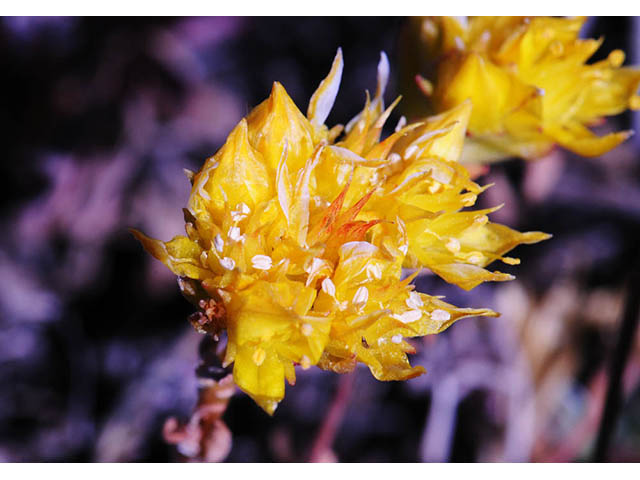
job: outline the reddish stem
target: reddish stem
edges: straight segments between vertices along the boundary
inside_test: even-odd
[[[355,371],[342,375],[339,381],[336,392],[328,411],[317,434],[313,443],[309,457],[309,461],[313,463],[318,463],[330,461],[335,459],[332,448],[335,437],[345,415],[353,388],[356,372]]]

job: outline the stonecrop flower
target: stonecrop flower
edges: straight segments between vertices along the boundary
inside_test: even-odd
[[[484,188],[471,181],[464,167],[458,163],[471,106],[467,103],[417,124],[397,126],[396,132],[381,141],[382,128],[394,105],[385,110],[383,98],[390,67],[383,53],[378,68],[378,88],[372,101],[367,94],[366,107],[345,127],[328,128],[324,124],[336,98],[343,68],[340,49],[330,71],[310,100],[307,115],[301,113],[280,83],[274,83],[271,95],[236,126],[221,149],[196,174],[188,173],[193,186],[185,213],[186,234],[164,243],[133,231],[145,248],[178,276],[182,292],[201,309],[191,320],[199,331],[215,334],[227,330],[225,365],[233,364],[234,382],[270,414],[285,395],[284,381],[295,384],[295,364],[305,369],[314,365],[343,374],[354,369],[358,361],[366,364],[378,380],[403,380],[422,374],[425,369],[411,366],[406,355],[415,349],[406,339],[441,332],[461,317],[498,314],[488,309],[458,308],[432,296],[415,291],[411,281],[418,272],[402,280],[402,267],[427,267],[446,280],[468,289],[486,280],[506,280],[513,277],[483,268],[496,259],[516,263],[502,254],[521,243],[532,243],[549,237],[539,232],[520,233],[487,220],[491,210],[461,210],[472,206]]]
[[[578,39],[585,18],[510,17],[434,17],[419,19],[416,40],[423,63],[425,78],[417,77],[418,84],[429,99],[431,109],[436,112],[445,111],[471,98],[473,109],[469,124],[469,140],[465,145],[463,162],[485,162],[513,156],[534,159],[544,155],[556,144],[583,156],[598,156],[614,148],[633,133],[625,130],[598,137],[588,127],[602,122],[605,116],[616,115],[628,109],[640,109],[640,98],[637,93],[640,82],[640,69],[621,66],[626,56],[621,50],[613,50],[605,60],[587,63],[602,44],[602,39]]]

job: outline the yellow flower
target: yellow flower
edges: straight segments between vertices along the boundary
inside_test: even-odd
[[[458,162],[469,114],[469,104],[420,123],[399,128],[391,136],[380,142],[381,130],[392,108],[384,110],[383,97],[388,75],[388,63],[383,53],[378,70],[378,87],[374,99],[345,127],[327,128],[324,124],[337,94],[343,67],[340,49],[330,72],[311,99],[306,116],[301,113],[281,85],[275,82],[270,96],[235,127],[221,149],[195,174],[190,174],[192,189],[185,215],[186,234],[165,243],[132,231],[146,249],[178,275],[182,292],[201,309],[192,322],[199,331],[214,333],[227,330],[226,365],[233,363],[234,382],[270,414],[284,396],[284,380],[295,384],[295,364],[308,368],[313,365],[338,372],[350,371],[362,361],[379,380],[403,380],[423,373],[422,367],[411,367],[407,356],[414,348],[404,339],[441,332],[459,318],[476,315],[497,316],[488,309],[461,309],[414,290],[410,279],[401,280],[402,266],[424,266],[463,288],[471,288],[484,280],[509,280],[509,276],[482,268],[518,244],[548,238],[536,232],[522,234],[487,221],[487,211],[459,211],[473,205],[482,188],[470,181],[467,172]]]
[[[622,131],[598,137],[588,127],[598,123],[606,116],[618,114],[629,108],[640,109],[640,97],[636,94],[640,83],[640,70],[621,66],[626,55],[620,50],[615,50],[604,60],[588,64],[588,60],[602,44],[602,39],[578,39],[579,32],[586,18],[511,17],[435,17],[418,20],[415,41],[425,62],[422,66],[427,79],[418,77],[418,83],[429,97],[431,109],[440,112],[471,99],[473,106],[469,127],[470,140],[465,144],[463,162],[485,162],[513,156],[534,159],[544,155],[556,144],[584,156],[598,156],[614,148],[630,136],[631,131]]]

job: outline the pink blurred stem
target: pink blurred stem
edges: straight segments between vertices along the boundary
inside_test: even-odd
[[[356,373],[355,369],[353,372],[341,375],[336,392],[328,411],[318,432],[314,440],[309,457],[309,461],[313,463],[319,463],[331,461],[335,461],[335,456],[332,450],[332,447],[335,437],[345,415],[353,389]]]

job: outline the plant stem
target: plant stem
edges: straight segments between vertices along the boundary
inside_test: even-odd
[[[636,261],[636,266],[632,271],[625,301],[625,308],[613,357],[609,370],[609,382],[604,411],[601,420],[593,456],[593,461],[602,462],[607,460],[609,447],[623,402],[622,379],[624,371],[636,334],[640,313],[640,262]]]
[[[335,437],[346,412],[356,376],[356,369],[353,372],[341,375],[336,392],[328,411],[317,434],[313,443],[309,457],[309,461],[313,463],[325,462],[334,458],[332,447]]]

